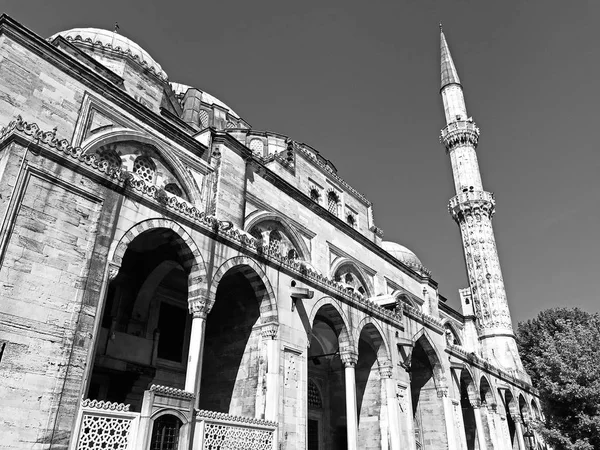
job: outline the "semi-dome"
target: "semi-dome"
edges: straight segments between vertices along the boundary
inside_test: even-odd
[[[403,246],[397,243],[388,241],[383,241],[381,247],[397,259],[402,262],[411,265],[417,265],[422,266],[421,262],[414,252]]]
[[[51,40],[60,35],[69,41],[75,44],[80,43],[91,45],[101,45],[104,49],[108,49],[121,54],[136,61],[153,72],[161,78],[165,80],[169,77],[159,64],[140,46],[131,40],[118,33],[102,29],[94,28],[75,28],[68,30],[59,32],[50,37]]]

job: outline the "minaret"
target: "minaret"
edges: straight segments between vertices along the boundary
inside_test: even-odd
[[[479,169],[476,150],[480,133],[472,118],[468,117],[461,83],[440,24],[441,66],[441,92],[447,126],[441,132],[440,140],[445,146],[451,162],[456,194],[449,202],[449,212],[460,228],[477,334],[481,345],[482,356],[497,360],[506,370],[523,370],[522,365],[517,349],[492,226],[492,218],[495,211],[495,202],[493,194],[484,190]]]

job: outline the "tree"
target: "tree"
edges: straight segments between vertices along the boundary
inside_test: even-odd
[[[600,449],[600,315],[590,314],[577,308],[554,308],[543,311],[534,319],[519,323],[517,331],[517,341],[526,371],[531,375],[534,387],[539,390],[545,421],[540,426],[540,431],[548,443],[557,449],[574,450]]]

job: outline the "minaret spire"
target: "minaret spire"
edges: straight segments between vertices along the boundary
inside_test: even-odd
[[[505,369],[524,370],[517,349],[491,220],[495,211],[495,200],[493,194],[484,190],[478,163],[476,150],[480,133],[478,128],[467,114],[462,87],[443,32],[440,26],[441,68],[441,90],[447,126],[441,131],[440,141],[444,144],[451,161],[456,195],[449,201],[449,212],[460,228],[469,284],[467,290],[472,301],[466,300],[462,304],[465,316],[474,315],[476,329],[482,356],[497,360]]]
[[[441,89],[450,84],[456,84],[460,85],[460,80],[451,55],[442,27],[442,25],[440,22],[440,39],[441,61]]]

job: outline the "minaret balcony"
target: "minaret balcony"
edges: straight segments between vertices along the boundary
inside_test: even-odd
[[[453,218],[457,221],[470,214],[478,213],[483,213],[491,218],[495,211],[495,199],[493,193],[485,191],[467,191],[459,194],[450,199],[448,209]]]
[[[480,133],[479,129],[471,119],[466,120],[458,120],[449,124],[443,129],[441,130],[440,141],[446,148],[449,151],[458,146],[467,145],[477,146]]]

